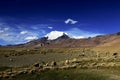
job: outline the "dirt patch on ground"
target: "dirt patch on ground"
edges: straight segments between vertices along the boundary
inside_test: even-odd
[[[12,67],[16,67],[29,66],[37,62],[44,62],[42,61],[46,62],[57,61],[61,61],[74,58],[77,57],[78,57],[79,54],[77,52],[76,54],[70,53],[51,53],[49,54],[32,54],[17,56],[4,57],[0,57],[0,67],[3,66]]]

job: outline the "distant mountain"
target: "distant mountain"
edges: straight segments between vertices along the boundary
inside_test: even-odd
[[[60,31],[51,31],[51,32],[45,35],[45,37],[48,37],[48,40],[54,40],[58,38],[59,37],[64,36],[62,35],[67,35],[68,37],[68,34]]]
[[[25,47],[34,48],[38,47],[51,48],[66,48],[64,47],[69,48],[77,48],[75,47],[79,48],[92,47],[100,47],[98,48],[103,47],[110,46],[108,47],[113,46],[119,46],[120,48],[120,34],[119,32],[115,34],[100,35],[95,37],[84,38],[80,39],[76,39],[70,38],[67,34],[63,33],[63,35],[58,37],[58,38],[53,40],[49,40],[48,37],[45,37],[35,40],[29,42],[21,45],[16,45],[16,47]]]
[[[67,34],[63,33],[64,34],[58,37],[58,38],[53,40],[49,40],[48,37],[44,37],[36,40],[31,41],[23,45],[26,47],[31,47],[29,46],[36,47],[47,47],[57,42],[62,42],[60,41],[66,39],[70,39],[70,38]]]

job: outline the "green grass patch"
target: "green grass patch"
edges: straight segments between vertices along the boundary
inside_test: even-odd
[[[11,69],[11,67],[0,67],[0,71],[4,71],[8,69]]]
[[[101,75],[95,72],[90,71],[86,70],[76,69],[70,69],[68,70],[52,70],[41,73],[31,74],[27,74],[17,75],[16,77],[7,79],[0,79],[3,80],[107,80],[107,77]]]

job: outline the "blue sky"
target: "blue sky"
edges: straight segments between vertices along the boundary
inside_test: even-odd
[[[69,35],[73,38],[79,38],[93,36],[104,34],[115,33],[120,31],[120,1],[118,0],[0,0],[0,45],[16,44],[25,43],[33,39],[37,39],[42,37],[48,35],[55,37],[56,35],[53,34],[61,34],[61,32],[67,33]]]

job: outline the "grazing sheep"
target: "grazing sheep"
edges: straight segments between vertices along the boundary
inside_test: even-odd
[[[100,58],[100,53],[98,52],[96,53],[97,59]]]
[[[2,78],[3,74],[3,72],[0,72],[0,78]]]
[[[117,58],[118,54],[119,53],[113,53],[114,58]]]
[[[72,69],[76,68],[76,65],[66,65],[68,66],[63,66],[58,69]]]
[[[1,77],[5,78],[9,78],[10,76],[6,74],[5,74]]]
[[[82,54],[83,58],[85,55],[84,51]]]
[[[68,65],[69,64],[69,60],[66,60],[65,63],[65,65]]]
[[[28,73],[30,74],[34,74],[36,71],[36,69],[35,68],[31,69]]]
[[[9,61],[12,62],[13,60],[14,59],[10,58]]]
[[[36,63],[32,66],[37,67],[41,66],[40,65],[39,63]]]
[[[45,66],[49,66],[49,63],[46,63]]]
[[[76,62],[77,60],[77,58],[73,58],[72,62]]]
[[[110,52],[106,52],[106,56],[109,57]]]
[[[84,57],[85,55],[85,53],[83,53],[78,55],[81,57]]]
[[[27,49],[28,52],[31,50]]]
[[[56,66],[58,64],[54,61],[52,61],[51,64],[51,66]]]

